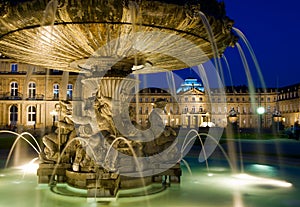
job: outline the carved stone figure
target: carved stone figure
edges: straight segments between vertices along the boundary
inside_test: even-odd
[[[76,131],[74,127],[74,124],[71,118],[72,112],[72,106],[70,102],[66,101],[61,101],[59,104],[59,120],[57,124],[57,129],[53,132],[44,136],[42,139],[43,143],[45,146],[44,150],[44,154],[42,155],[42,159],[46,162],[57,162],[59,157],[61,162],[70,162],[68,161],[73,155],[74,157],[74,151],[76,151],[76,147],[78,144],[77,142],[71,143],[63,155],[62,154],[60,158],[61,149],[66,145],[69,140],[70,143],[72,139],[76,137]]]

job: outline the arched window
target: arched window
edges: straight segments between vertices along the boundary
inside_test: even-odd
[[[73,91],[73,84],[68,84],[67,87],[67,99],[70,100],[72,99]]]
[[[18,83],[16,82],[11,82],[10,87],[10,95],[13,96],[18,96]]]
[[[36,107],[32,106],[29,106],[27,110],[27,114],[28,120],[27,118],[28,124],[29,125],[34,125],[36,121]]]
[[[54,84],[53,87],[53,98],[55,99],[59,99],[59,84]]]
[[[185,106],[184,111],[184,113],[187,113],[188,112],[188,108],[189,107]]]
[[[34,82],[30,82],[28,85],[28,98],[33,99],[31,98],[35,98],[36,94],[36,84]]]
[[[12,105],[9,110],[10,118],[10,125],[14,126],[17,125],[18,117],[18,107],[16,105]]]
[[[195,105],[194,107],[193,105],[192,110],[191,112],[194,113],[196,112]]]

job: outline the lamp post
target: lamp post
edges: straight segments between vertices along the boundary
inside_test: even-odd
[[[209,118],[209,113],[207,111],[206,113],[205,116],[206,114],[206,119],[207,125],[206,125],[208,128],[209,124],[208,126]]]
[[[274,126],[273,126],[277,134],[279,132],[281,121],[282,123],[282,118],[281,113],[277,110],[275,110],[273,114],[273,120]]]
[[[230,112],[229,110],[228,121],[228,129],[230,134],[234,134],[237,129],[238,128],[237,123],[238,118],[237,113],[234,108],[231,108]]]

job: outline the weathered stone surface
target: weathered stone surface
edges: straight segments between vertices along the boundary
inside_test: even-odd
[[[92,179],[96,179],[96,173],[92,173],[80,172],[76,172],[68,170],[66,172],[66,176],[71,179],[82,180]]]
[[[224,51],[226,47],[235,43],[236,38],[230,33],[233,21],[226,17],[224,5],[216,0],[204,0],[194,1],[190,0],[178,1],[157,1],[145,0],[136,2],[137,5],[124,0],[94,1],[79,0],[75,1],[59,1],[60,7],[55,11],[46,11],[50,15],[45,15],[46,0],[18,1],[11,2],[7,0],[5,10],[1,11],[1,19],[0,36],[1,40],[0,49],[2,53],[9,57],[13,57],[22,62],[43,66],[47,68],[55,68],[63,70],[75,70],[70,68],[70,63],[82,59],[90,57],[96,51],[110,41],[126,35],[135,35],[135,23],[140,24],[138,32],[146,33],[152,31],[171,35],[176,34],[192,43],[191,45],[184,45],[180,48],[173,42],[166,43],[167,50],[177,52],[179,57],[188,53],[188,61],[192,65],[197,65],[207,61],[207,57],[211,58],[213,54],[209,38],[199,14],[200,9],[205,13],[209,14],[208,18],[212,25],[215,40],[220,54]],[[157,67],[171,70],[185,68],[186,64],[176,58],[164,54],[145,51],[156,51],[152,44],[148,47],[148,43],[162,41],[162,37],[154,36],[149,39],[144,35],[140,35],[141,42],[146,48],[138,53],[139,65],[150,61],[155,67],[147,72],[157,72]],[[126,40],[111,42],[110,51],[105,50],[98,52],[98,56],[106,56],[126,58],[129,63],[125,70],[129,70],[134,62],[133,54],[137,52],[124,45],[129,45],[132,38]],[[56,44],[50,44],[46,38],[39,38],[42,34],[50,32],[46,29],[41,31],[40,25],[50,25],[53,24],[53,31],[55,35],[50,39]],[[201,55],[193,50],[193,48],[200,48],[206,55]],[[65,38],[65,34],[68,34],[68,41],[60,41]],[[36,44],[36,39],[40,39],[38,48]],[[132,17],[132,13],[137,13],[137,18]],[[73,48],[78,48],[75,53]]]
[[[57,182],[65,182],[66,180],[66,169],[70,168],[72,166],[69,164],[49,164],[41,163],[37,171],[37,176],[39,177],[38,182],[41,183],[48,183],[53,179],[52,181],[54,181],[57,176]]]
[[[152,176],[146,177],[141,177],[143,178],[137,177],[133,177],[121,176],[120,184],[120,188],[123,189],[130,189],[139,187],[143,187],[148,185],[152,183]]]

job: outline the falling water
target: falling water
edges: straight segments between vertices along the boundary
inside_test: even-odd
[[[108,149],[105,157],[104,162],[108,159],[110,151],[112,150],[113,146],[116,142],[120,140],[124,141],[129,148],[133,156],[135,162],[138,169],[138,171],[142,180],[143,186],[145,186],[144,180],[143,179],[143,175],[141,167],[137,158],[137,156],[130,142],[126,138],[122,137],[117,137],[110,145]]]
[[[223,53],[222,57],[227,67],[229,76],[230,78],[230,84],[232,88],[232,92],[235,93],[234,88],[232,77],[232,76],[229,64],[225,55]],[[243,161],[242,150],[240,136],[239,138],[239,146],[240,162],[241,170],[242,174],[244,172],[244,168],[243,165],[244,167]]]
[[[241,58],[245,71],[247,79],[248,85],[249,90],[251,99],[254,100],[253,97],[255,93],[255,88],[253,82],[253,81],[249,67],[246,57],[239,43],[236,43],[237,48]]]
[[[232,77],[231,70],[229,64],[225,55],[223,53],[222,58],[224,60],[226,67],[227,68],[230,80],[230,84],[232,87],[233,90],[233,86],[234,86]]]
[[[255,89],[252,78],[249,67],[247,61],[247,60],[243,51],[241,47],[237,42],[236,45],[238,49],[240,55],[243,63],[247,78],[250,97],[252,101],[251,104],[252,110],[254,112],[256,112],[255,103],[254,104],[253,100],[255,100]],[[258,136],[260,133],[260,125],[258,128]],[[257,147],[260,148],[262,147],[258,144]],[[261,155],[260,158],[262,159]],[[260,99],[260,97],[257,98]],[[259,100],[258,100],[259,102],[261,101]],[[260,121],[260,120],[261,119],[257,120]]]
[[[67,92],[69,80],[69,72],[67,71],[63,71],[61,85],[61,90],[60,88],[61,93],[60,100],[66,100],[67,98]]]
[[[137,3],[133,1],[129,1],[129,8],[132,26],[132,47],[134,48],[138,48],[136,45],[137,42],[135,34],[138,32],[138,27],[139,11],[139,7]],[[134,74],[134,77],[137,82],[137,83],[135,86],[135,103],[136,109],[135,107],[136,113],[136,122],[140,124],[139,115],[139,89],[140,91],[139,78],[140,78],[138,74]],[[134,54],[134,65],[132,66],[138,66],[138,59],[136,51]]]
[[[226,159],[229,165],[231,170],[234,172],[235,169],[231,161],[231,160],[224,149],[214,137],[209,134],[205,133],[199,133],[199,136],[203,135],[204,136],[205,136],[211,140],[216,144],[217,144],[217,145],[222,152]]]
[[[146,185],[143,177],[143,173],[141,167],[137,158],[137,156],[132,146],[128,140],[126,138],[122,137],[117,137],[110,145],[105,157],[104,161],[106,161],[108,158],[110,152],[113,147],[113,146],[116,142],[120,140],[124,141],[129,148],[133,156],[133,158],[136,164],[137,168],[138,171],[140,176],[143,187],[143,188],[145,195],[148,195],[148,192],[146,188],[145,189]],[[148,196],[146,197],[147,206],[151,207]]]
[[[222,152],[226,159],[229,165],[231,170],[234,172],[235,170],[234,165],[233,165],[231,160],[224,149],[219,143],[218,140],[209,134],[205,133],[199,133],[195,130],[196,131],[190,131],[189,133],[193,132],[197,133],[196,135],[188,139],[190,140],[187,143],[186,141],[188,137],[187,135],[184,140],[183,145],[181,152],[183,152],[188,145],[192,142],[198,137],[201,143],[203,151],[205,158],[206,163],[208,172],[209,173],[208,163],[207,162],[207,158],[205,150],[205,146],[204,146],[202,141],[201,139],[201,135],[204,136],[205,136],[214,142],[219,148]],[[199,161],[200,159],[201,152],[199,155]]]
[[[212,29],[208,20],[206,16],[203,12],[199,11],[199,16],[200,16],[209,38],[209,42],[210,41],[213,53],[213,55],[215,62],[215,66],[217,70],[221,77],[221,81],[225,82],[224,81],[224,76],[222,66],[219,58],[220,56],[218,50],[218,48],[216,42],[214,38],[214,35]]]
[[[94,151],[87,140],[83,138],[79,137],[77,137],[73,138],[74,139],[68,141],[66,145],[60,153],[60,157],[59,155],[57,162],[53,171],[50,179],[49,182],[50,185],[54,185],[54,182],[55,174],[60,163],[62,155],[63,155],[70,145],[71,144],[76,141],[79,141],[86,144],[87,148],[89,149],[92,154],[91,155],[93,156],[92,159],[97,160],[97,156],[95,155]]]
[[[243,41],[247,47],[249,51],[256,68],[258,74],[260,79],[261,85],[262,83],[262,88],[266,88],[266,87],[263,76],[261,72],[261,70],[255,54],[250,43],[242,32],[238,29],[233,27],[232,29],[234,30]]]
[[[188,171],[191,176],[192,176],[192,171],[190,166],[186,160],[185,159],[181,159],[181,160],[187,168]]]
[[[58,6],[58,1],[56,0],[51,0],[47,5],[44,11],[44,15],[42,21],[41,20],[41,25],[54,25],[55,20],[56,18],[56,14]]]
[[[31,134],[27,132],[22,132],[24,133],[18,134],[18,133],[6,130],[1,130],[0,133],[8,133],[12,134],[17,135],[17,137],[14,142],[11,148],[10,149],[8,156],[6,161],[5,168],[7,168],[9,162],[16,145],[20,139],[22,139],[28,143],[35,151],[38,155],[39,155],[42,150],[41,149],[36,139]],[[31,143],[28,139],[23,136],[24,135],[29,135],[34,141],[38,148]]]
[[[172,71],[168,71],[166,74],[167,80],[169,91],[169,92],[172,96],[172,98],[175,98],[177,100],[176,86],[174,77],[174,73]]]
[[[135,113],[136,117],[136,121],[138,124],[142,124],[140,123],[139,112],[139,107],[140,103],[139,105],[140,101],[139,92],[140,88],[139,81],[139,76],[138,74],[134,74],[134,77],[137,83],[135,86],[135,105],[136,115]]]
[[[29,96],[27,89],[28,89],[28,85],[32,77],[33,72],[34,70],[33,66],[30,66],[30,64],[27,68],[26,76],[24,81],[23,92],[23,100],[28,98],[28,94]]]
[[[194,142],[197,137],[198,137],[199,140],[201,144],[202,150],[204,155],[205,165],[206,163],[207,172],[210,173],[209,167],[207,159],[208,159],[206,153],[204,145],[200,136],[198,132],[196,131],[198,130],[193,129],[189,131],[185,137],[182,145],[181,152],[181,156],[182,156],[184,152],[191,142]],[[192,132],[196,133],[196,135],[191,138],[190,139],[189,136]],[[188,139],[189,137],[189,140],[187,143],[186,140]],[[199,155],[200,157],[200,154]]]

